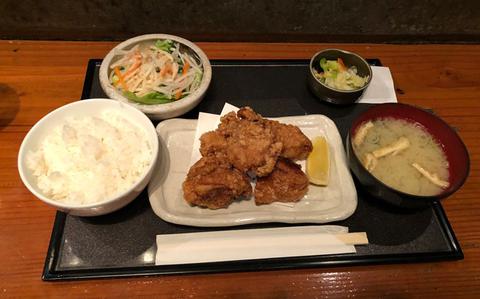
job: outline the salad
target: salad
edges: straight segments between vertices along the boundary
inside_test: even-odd
[[[123,50],[119,51],[120,59],[110,65],[110,70],[109,79],[110,83],[126,97],[130,100],[138,103],[148,105],[169,103],[180,99],[187,96],[198,88],[201,82],[203,74],[203,68],[197,61],[188,54],[180,52],[180,44],[171,40],[158,40],[152,44],[139,44],[128,50]]]
[[[316,78],[326,85],[330,87],[342,90],[354,90],[363,87],[367,83],[369,76],[362,77],[357,74],[357,68],[354,66],[347,68],[340,57],[336,61],[334,60],[328,60],[325,58],[320,58],[320,67],[324,72],[319,72],[314,68],[314,74]]]

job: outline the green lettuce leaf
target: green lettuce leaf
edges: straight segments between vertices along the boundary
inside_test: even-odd
[[[170,53],[174,52],[170,49],[173,47],[174,47],[174,42],[171,40],[168,39],[164,40],[157,40],[155,43],[155,47],[161,50],[165,51],[169,53]]]
[[[130,100],[138,103],[147,105],[162,104],[173,102],[174,100],[163,94],[158,92],[154,92],[144,95],[146,96],[139,97],[132,92],[128,91],[129,92],[124,92],[124,96],[128,98]]]
[[[320,66],[323,70],[324,72],[333,71],[338,71],[339,69],[337,61],[333,60],[328,60],[324,58],[321,58],[320,62]]]

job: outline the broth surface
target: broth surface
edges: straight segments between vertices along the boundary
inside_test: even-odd
[[[398,152],[377,158],[375,167],[370,172],[378,179],[387,185],[403,192],[416,195],[435,195],[440,193],[444,190],[433,183],[412,166],[413,163],[417,163],[432,174],[436,174],[440,180],[448,181],[449,174],[448,167],[448,162],[440,144],[420,125],[403,120],[391,118],[380,118],[372,121],[373,127],[369,128],[361,144],[353,146],[355,152],[361,161],[364,161],[366,155],[378,149],[386,147],[395,143],[402,137],[407,138],[410,144],[409,147]]]

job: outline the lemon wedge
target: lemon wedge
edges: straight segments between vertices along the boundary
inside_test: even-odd
[[[330,162],[329,147],[325,137],[319,136],[314,138],[312,142],[313,146],[313,150],[309,155],[307,159],[306,166],[306,172],[310,182],[314,184],[324,186],[328,185],[329,179],[329,172]]]

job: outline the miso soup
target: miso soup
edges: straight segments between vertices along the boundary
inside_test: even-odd
[[[391,118],[381,118],[360,125],[353,137],[353,147],[356,155],[368,170],[378,179],[389,186],[405,193],[427,196],[441,193],[443,189],[448,187],[449,167],[445,154],[441,146],[421,125],[403,120]]]

